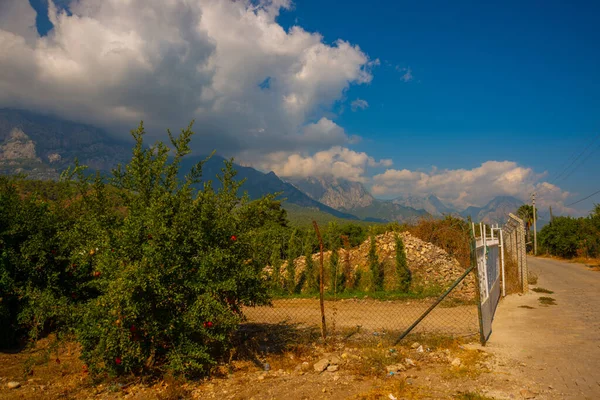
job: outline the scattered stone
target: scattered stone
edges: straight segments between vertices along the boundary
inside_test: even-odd
[[[417,350],[418,353],[423,353],[424,351],[423,347],[422,345],[418,347]]]
[[[332,364],[339,364],[341,363],[341,359],[336,355],[330,355],[329,358],[329,363]]]
[[[310,368],[310,364],[306,361],[301,364],[301,370],[305,372],[309,370]]]
[[[411,346],[412,349],[416,349],[420,347],[421,346],[418,342],[414,342]]]
[[[460,367],[462,364],[462,360],[461,362],[460,358],[454,358],[451,363],[452,366],[455,367]]]
[[[327,371],[330,372],[335,372],[339,370],[339,366],[337,365],[330,365],[327,367]]]
[[[21,386],[21,382],[11,381],[7,383],[8,390],[9,389],[15,389],[20,387]]]
[[[405,364],[409,367],[413,367],[416,366],[416,365],[412,359],[406,358],[405,360]]]
[[[535,393],[527,389],[522,389],[520,392],[521,396],[525,399],[532,399],[536,397],[537,395],[537,393]]]
[[[349,357],[348,353],[343,353],[341,356],[341,358],[345,360]]]
[[[320,360],[313,365],[315,372],[322,372],[328,367],[330,363],[328,358],[325,358]]]

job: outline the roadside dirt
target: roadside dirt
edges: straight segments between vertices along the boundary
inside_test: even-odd
[[[12,354],[0,353],[0,399],[111,399],[116,398],[149,399],[332,399],[487,399],[486,393],[506,399],[519,397],[520,383],[494,372],[497,364],[494,357],[472,345],[459,341],[437,337],[421,338],[418,346],[411,342],[395,347],[387,345],[385,339],[324,345],[299,345],[287,351],[246,355],[234,361],[221,365],[215,370],[213,378],[200,381],[179,382],[174,380],[140,381],[131,377],[118,380],[105,379],[95,385],[81,367],[76,348],[73,344],[51,355],[59,357],[60,362],[38,363],[33,366],[33,375],[23,376],[23,365],[31,355],[38,356],[43,354],[44,341],[40,345],[40,349]],[[324,359],[331,360],[335,371],[316,372],[313,365]],[[387,366],[401,364],[407,369],[389,374]],[[7,383],[11,381],[17,381],[22,385],[15,389],[7,389]],[[265,371],[265,363],[269,363],[269,370]]]

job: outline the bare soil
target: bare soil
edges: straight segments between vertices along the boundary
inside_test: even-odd
[[[388,346],[385,340],[379,338],[368,342],[330,342],[325,345],[298,345],[289,350],[258,353],[219,365],[211,379],[197,381],[157,380],[142,381],[129,376],[118,380],[103,379],[95,384],[81,368],[76,345],[69,344],[51,356],[58,355],[60,362],[35,363],[32,375],[23,376],[23,367],[31,356],[39,356],[47,350],[48,341],[41,341],[35,350],[27,350],[16,353],[0,353],[0,399],[112,399],[117,398],[166,400],[171,399],[391,399],[424,399],[485,398],[472,396],[492,394],[498,398],[514,398],[519,394],[520,384],[493,372],[498,361],[477,346],[456,340],[436,337],[419,337],[422,351],[410,341],[395,347]],[[339,358],[338,372],[316,372],[313,367],[314,363],[333,354]],[[402,372],[389,375],[386,366],[405,361],[409,357],[415,365]],[[23,385],[16,389],[8,389],[6,385],[8,381],[18,381]],[[461,360],[460,366],[451,364],[457,358]],[[264,363],[271,365],[269,371],[265,371]]]
[[[326,317],[326,322],[329,328],[335,328],[344,330],[353,329],[370,332],[401,332],[410,326],[436,299],[429,299],[385,301],[370,299],[343,299],[335,302],[331,301],[325,301]],[[273,301],[273,307],[264,307],[248,308],[243,311],[250,321],[256,323],[275,323],[284,322],[309,326],[320,326],[321,318],[319,301],[315,299],[282,299]],[[445,301],[431,312],[415,329],[414,333],[442,333],[448,335],[473,335],[478,333],[478,317],[476,305],[460,305],[450,307],[452,301]]]

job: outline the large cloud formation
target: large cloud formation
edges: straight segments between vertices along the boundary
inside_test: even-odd
[[[368,83],[372,80],[371,68],[378,60],[371,60],[359,47],[342,40],[326,45],[322,36],[295,26],[286,31],[276,20],[281,10],[291,7],[291,0],[128,0],[72,0],[66,11],[49,1],[49,18],[54,26],[47,36],[40,37],[35,28],[36,13],[26,0],[1,0],[0,5],[0,107],[4,106],[43,110],[64,117],[114,128],[133,127],[143,118],[151,128],[181,127],[194,118],[202,144],[231,155],[241,150],[261,152],[304,150],[317,150],[353,141],[330,118],[328,111],[350,85]]]
[[[367,183],[369,180],[365,175],[368,167],[377,167],[381,166],[388,167],[392,165],[392,161],[388,159],[384,159],[378,161],[363,152],[358,152],[338,146],[335,146],[329,149],[317,152],[313,155],[282,152],[276,152],[268,154],[259,161],[254,161],[261,169],[273,171],[280,176],[300,178],[315,176],[326,176],[331,175],[336,177],[359,182]]]
[[[570,196],[570,192],[562,191],[559,187],[547,182],[540,182],[544,175],[535,173],[531,168],[521,166],[512,161],[489,161],[471,169],[439,170],[434,168],[430,172],[389,169],[382,173],[374,176],[372,189],[373,195],[386,196],[404,195],[408,193],[416,195],[426,195],[434,192],[442,201],[459,209],[463,209],[471,205],[480,206],[485,204],[494,197],[502,195],[510,195],[528,202],[527,196],[534,192],[538,192],[538,206],[544,210],[551,205],[558,213],[576,213],[576,210],[564,208],[564,201]]]

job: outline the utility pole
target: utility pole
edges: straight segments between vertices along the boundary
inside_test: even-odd
[[[533,207],[533,216],[534,236],[534,256],[537,255],[537,238],[536,219],[537,221],[536,214],[535,197],[535,193],[533,193],[532,203]]]

